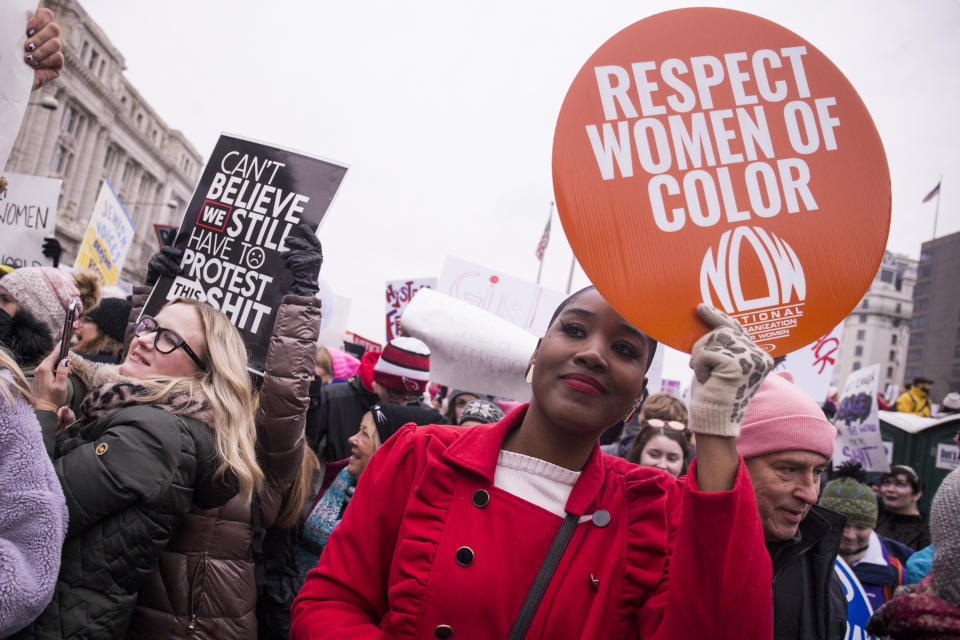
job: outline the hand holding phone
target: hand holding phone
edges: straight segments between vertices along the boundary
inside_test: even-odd
[[[73,324],[83,311],[82,303],[79,298],[75,298],[70,303],[66,313],[61,341],[61,345],[58,363],[67,357],[72,339],[73,333]]]

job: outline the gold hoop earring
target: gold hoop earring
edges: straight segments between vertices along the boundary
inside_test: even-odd
[[[525,382],[528,384],[532,384],[533,378],[534,365],[532,362],[528,367],[525,378]]]

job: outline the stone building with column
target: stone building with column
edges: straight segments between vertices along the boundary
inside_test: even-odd
[[[871,286],[856,308],[845,320],[834,372],[834,377],[841,389],[849,373],[869,365],[880,364],[879,389],[886,399],[894,398],[903,388],[906,366],[906,352],[910,337],[910,321],[913,311],[913,293],[917,278],[917,261],[907,256],[887,251]]]
[[[60,77],[33,94],[5,169],[11,172],[61,178],[63,182],[58,208],[57,237],[65,250],[61,262],[72,264],[82,239],[103,178],[109,181],[136,227],[135,237],[120,278],[134,284],[144,280],[147,259],[159,248],[153,224],[178,225],[202,169],[203,159],[180,131],[169,128],[122,73],[126,68],[123,56],[76,0],[42,0],[41,5],[51,8],[60,27],[65,65]],[[48,110],[38,104],[49,95],[59,103],[57,110]]]

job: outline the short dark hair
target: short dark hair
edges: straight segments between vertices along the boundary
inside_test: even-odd
[[[596,286],[590,285],[579,290],[570,295],[558,305],[553,314],[548,325],[547,330],[553,326],[562,311],[575,299],[585,292],[592,290],[596,290]],[[645,371],[649,370],[655,355],[658,345],[657,341],[645,333],[641,332],[646,340],[648,349],[647,359]]]
[[[915,386],[921,384],[933,384],[934,381],[932,379],[922,376],[917,376],[913,381],[912,385]]]
[[[922,492],[924,488],[923,482],[915,470],[908,466],[904,465],[892,465],[890,472],[880,475],[880,483],[883,484],[891,480],[895,480],[899,476],[904,476],[909,484],[910,484],[914,494]]]

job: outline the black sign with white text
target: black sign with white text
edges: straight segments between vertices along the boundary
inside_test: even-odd
[[[154,288],[144,308],[144,314],[156,315],[167,302],[178,297],[188,297],[207,302],[228,316],[240,331],[248,348],[250,370],[262,375],[269,341],[282,292],[289,290],[291,275],[284,267],[285,240],[298,224],[305,222],[315,230],[326,213],[347,171],[346,166],[232,136],[221,135],[206,165],[179,227],[174,246],[184,250],[180,275],[174,278],[161,278]]]

